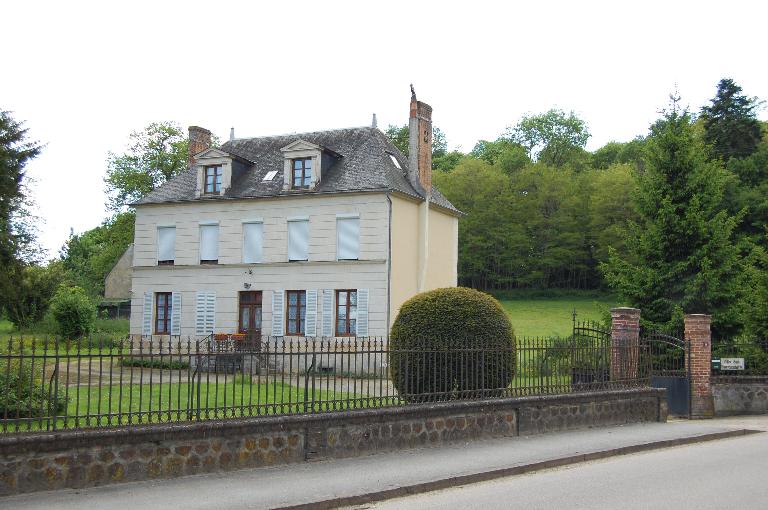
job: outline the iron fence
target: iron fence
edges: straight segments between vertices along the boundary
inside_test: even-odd
[[[648,386],[647,372],[633,362],[634,372],[611,373],[616,360],[645,360],[639,345],[615,346],[602,330],[584,326],[568,338],[518,337],[515,346],[478,347],[472,342],[453,342],[447,348],[429,338],[410,349],[390,349],[386,338],[252,338],[216,335],[202,338],[134,337],[118,341],[68,342],[34,338],[11,338],[0,347],[0,431],[4,432],[121,426],[138,424],[324,412],[407,405],[463,399],[467,400]]]
[[[712,339],[712,359],[721,361],[719,366],[713,362],[712,375],[721,376],[745,376],[768,375],[768,339],[762,339],[747,337],[737,337],[728,339]],[[725,358],[744,358],[744,369],[727,369],[722,361]]]

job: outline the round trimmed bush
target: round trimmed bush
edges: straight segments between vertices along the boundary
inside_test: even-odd
[[[89,334],[94,326],[96,318],[96,308],[84,289],[77,287],[71,287],[61,286],[51,301],[51,312],[58,326],[59,331],[67,340],[76,339]]]
[[[459,287],[438,289],[417,295],[403,304],[392,327],[389,346],[389,364],[392,381],[401,398],[413,402],[454,399],[463,397],[500,395],[510,384],[515,374],[516,360],[514,331],[506,313],[499,302],[490,295],[472,289]]]

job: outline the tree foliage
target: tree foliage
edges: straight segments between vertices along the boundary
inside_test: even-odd
[[[96,307],[83,288],[77,287],[62,286],[55,293],[50,303],[51,312],[58,326],[58,332],[67,340],[77,339],[87,335],[92,331],[96,320]]]
[[[556,167],[560,167],[583,154],[583,150],[590,136],[586,123],[572,112],[566,113],[558,109],[550,109],[547,113],[525,116],[514,126],[509,129],[504,137],[523,146],[532,160],[537,160]]]
[[[48,309],[51,298],[65,278],[65,270],[60,262],[55,261],[43,266],[30,264],[15,266],[11,269],[8,275],[13,280],[13,285],[8,286],[3,295],[6,315],[18,330],[29,328],[41,320]]]
[[[128,150],[122,154],[109,153],[107,161],[107,170],[105,178],[106,190],[108,198],[107,207],[113,212],[123,212],[128,205],[136,202],[145,195],[186,169],[188,160],[188,139],[179,125],[173,122],[159,122],[150,124],[142,130],[131,133]]]
[[[704,127],[704,138],[707,144],[711,145],[714,154],[726,162],[732,158],[746,158],[756,151],[762,137],[761,129],[755,113],[760,102],[755,98],[750,98],[742,94],[742,88],[731,79],[725,78],[718,83],[716,96],[711,100],[711,105],[702,107],[702,116]]]
[[[737,310],[734,304],[738,297],[739,279],[743,266],[738,247],[734,240],[734,232],[740,218],[729,214],[722,206],[727,174],[719,161],[707,161],[705,146],[694,134],[691,117],[687,111],[680,111],[674,101],[672,107],[651,128],[646,150],[647,164],[645,172],[639,176],[634,202],[639,218],[631,227],[625,240],[627,249],[623,255],[613,249],[602,269],[609,285],[618,291],[623,299],[642,309],[644,318],[656,323],[668,323],[673,320],[676,307],[687,313],[713,313],[713,327],[720,332],[733,332],[738,326]]]
[[[71,284],[81,287],[92,297],[103,295],[105,278],[126,249],[133,241],[135,216],[133,212],[120,213],[105,221],[100,226],[78,235],[72,235],[65,244],[60,255],[63,266],[66,270]]]

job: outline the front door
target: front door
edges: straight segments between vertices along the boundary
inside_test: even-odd
[[[245,291],[239,293],[239,332],[246,335],[245,341],[243,345],[247,350],[259,350],[261,337],[262,321],[262,291]]]

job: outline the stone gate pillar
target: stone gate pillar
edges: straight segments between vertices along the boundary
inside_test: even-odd
[[[635,308],[620,307],[611,309],[612,324],[611,331],[611,381],[617,381],[629,379],[634,379],[638,378],[639,352],[640,310]]]
[[[690,369],[691,401],[691,418],[712,418],[714,414],[714,402],[710,384],[711,364],[711,316],[702,314],[688,314],[684,316],[685,332],[685,339],[690,357],[686,362]]]

